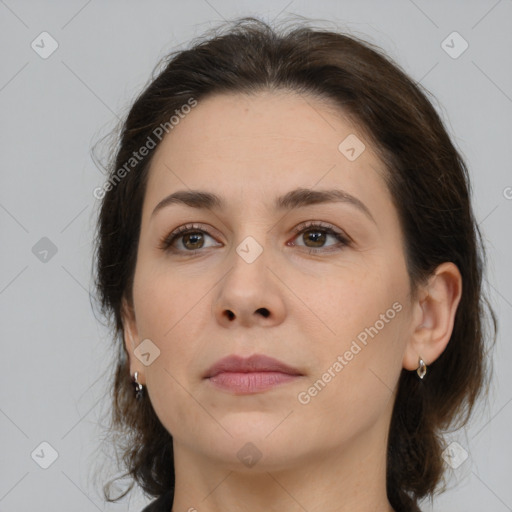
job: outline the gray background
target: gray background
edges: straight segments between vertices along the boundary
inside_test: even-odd
[[[105,180],[91,158],[91,146],[116,125],[147,80],[158,60],[168,51],[180,48],[219,21],[250,13],[267,20],[288,18],[291,13],[328,21],[322,25],[348,31],[380,46],[438,98],[436,106],[468,164],[472,177],[475,213],[488,245],[489,258],[488,289],[500,320],[494,379],[488,404],[480,408],[471,428],[449,434],[469,455],[457,469],[449,468],[449,491],[424,506],[424,511],[512,511],[511,375],[512,287],[510,225],[512,210],[511,136],[512,102],[512,0],[449,1],[399,0],[385,2],[340,0],[309,2],[297,0],[264,1],[190,0],[186,2],[13,1],[0,1],[0,30],[2,63],[0,67],[1,153],[0,222],[2,243],[0,276],[1,340],[0,389],[0,511],[115,510],[139,511],[147,500],[139,492],[120,505],[104,504],[94,478],[98,467],[108,464],[99,447],[102,415],[109,407],[106,396],[107,374],[112,357],[107,330],[96,319],[90,304],[92,241],[97,204],[92,191]],[[60,46],[45,60],[30,45],[45,30]],[[456,30],[470,46],[455,59],[446,52],[441,43]],[[59,455],[46,470],[39,466],[52,462],[52,450],[41,442],[48,442]],[[448,41],[453,52],[461,49],[461,40]],[[48,238],[58,252],[41,253],[49,246]]]

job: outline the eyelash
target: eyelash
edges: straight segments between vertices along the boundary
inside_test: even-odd
[[[340,243],[326,249],[324,248],[309,248],[304,246],[300,246],[303,250],[307,250],[309,254],[326,253],[341,250],[342,247],[350,245],[349,237],[345,235],[330,224],[313,221],[300,224],[300,225],[293,229],[294,238],[303,233],[312,230],[312,228],[316,228],[320,231],[324,232],[328,235],[333,235]],[[188,250],[175,249],[172,246],[175,241],[184,235],[190,233],[204,233],[211,237],[213,236],[207,230],[201,229],[199,225],[194,224],[190,224],[179,227],[175,230],[161,239],[158,247],[165,252],[170,252],[186,254],[192,256],[204,251],[204,249]]]

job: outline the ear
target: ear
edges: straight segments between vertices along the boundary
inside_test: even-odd
[[[144,370],[144,366],[138,358],[133,354],[137,346],[136,342],[139,338],[136,322],[135,311],[133,305],[123,296],[122,303],[122,311],[123,333],[125,347],[129,360],[129,371],[132,376],[137,370],[138,374],[138,383],[145,385]]]
[[[407,345],[403,361],[403,367],[408,370],[417,370],[420,356],[427,366],[436,360],[444,351],[450,339],[452,333],[456,311],[461,298],[462,288],[462,278],[458,268],[453,262],[446,262],[438,266],[426,285],[421,286],[417,301],[413,306],[413,330],[412,335]]]

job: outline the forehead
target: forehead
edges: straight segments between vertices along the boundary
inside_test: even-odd
[[[148,207],[154,207],[164,194],[179,189],[193,188],[208,189],[233,198],[243,204],[243,199],[258,194],[261,201],[273,201],[269,194],[276,196],[285,193],[292,187],[314,188],[341,185],[351,194],[366,188],[367,198],[384,186],[381,176],[384,167],[375,154],[371,145],[342,112],[331,103],[312,96],[286,91],[262,91],[256,94],[216,94],[203,99],[164,137],[153,158],[146,192]],[[355,148],[357,158],[347,159],[346,149]]]
[[[208,151],[228,156],[243,153],[230,143],[235,140],[247,146],[252,146],[261,150],[281,148],[284,150],[293,148],[307,154],[314,147],[330,152],[337,149],[343,135],[353,134],[363,138],[346,114],[330,100],[285,90],[272,91],[264,90],[254,94],[233,93],[215,94],[199,100],[198,105],[186,115],[165,139],[160,147],[188,145],[195,143],[194,152],[199,155]],[[260,147],[262,142],[271,146]]]

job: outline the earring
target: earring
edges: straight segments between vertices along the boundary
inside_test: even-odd
[[[423,379],[426,374],[427,370],[427,367],[424,361],[423,361],[420,356],[419,361],[419,366],[416,371],[420,379]]]
[[[135,389],[135,397],[138,402],[143,396],[143,392],[144,388],[143,385],[138,382],[138,373],[136,370],[132,379]]]

